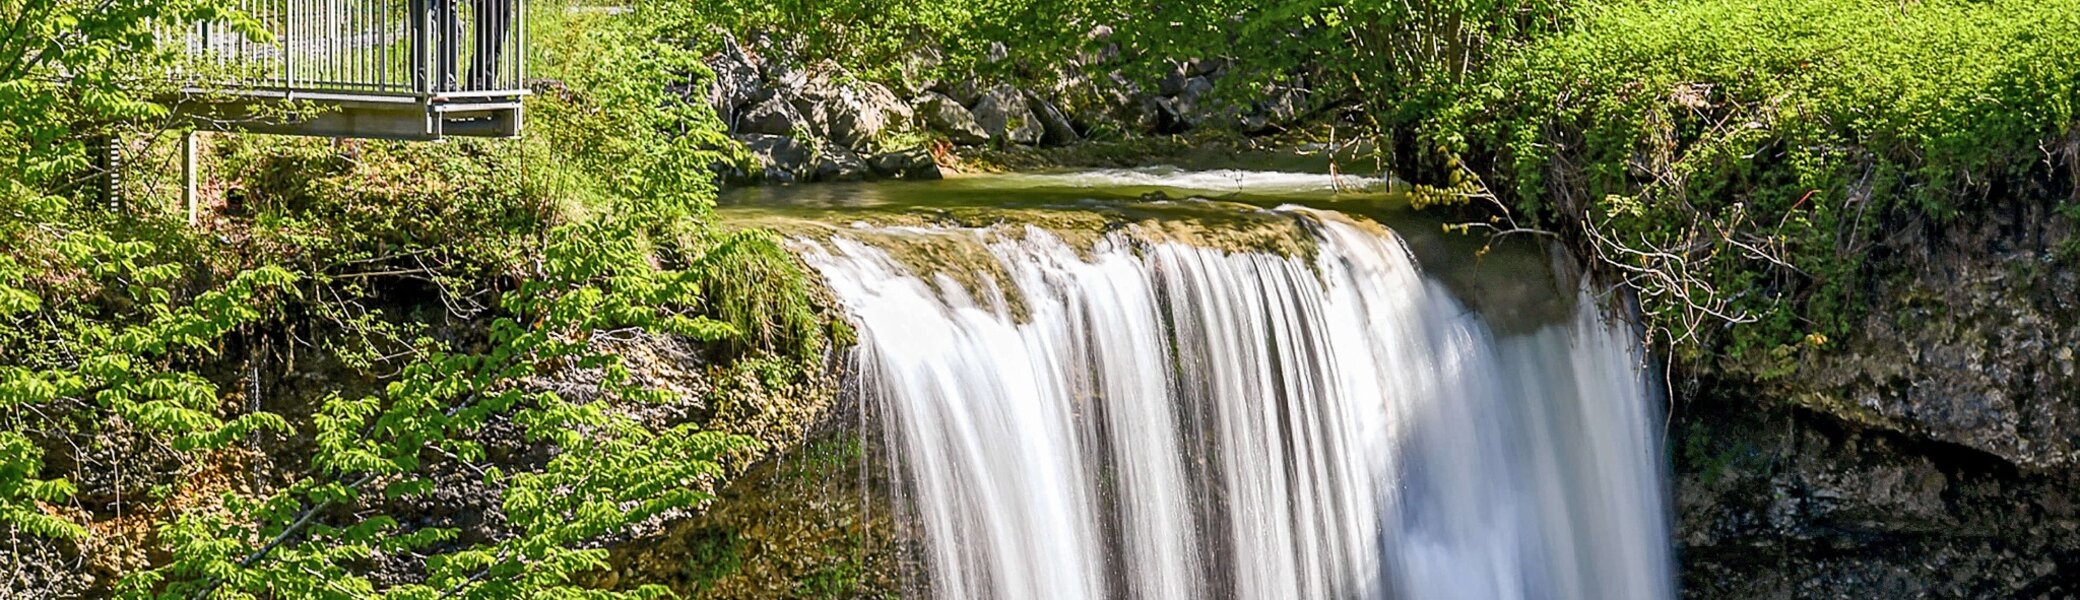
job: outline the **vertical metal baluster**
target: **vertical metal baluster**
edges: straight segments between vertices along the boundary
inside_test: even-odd
[[[340,31],[336,33],[341,40],[342,54],[340,61],[342,73],[339,77],[348,89],[357,89],[362,84],[358,69],[361,41],[359,37],[358,16],[352,10],[353,0],[335,0],[336,10],[339,11]]]
[[[515,74],[514,89],[518,90],[526,88],[528,79],[527,67],[531,45],[530,22],[531,24],[531,7],[528,0],[513,0],[519,3],[519,22],[515,24],[516,29],[515,40]]]
[[[339,10],[340,0],[325,0],[322,7],[326,14],[325,28],[322,34],[326,36],[333,55],[328,62],[331,72],[327,78],[329,86],[336,87],[346,79],[344,62],[349,41],[343,35],[345,14]]]
[[[356,29],[357,63],[358,79],[365,84],[372,83],[373,77],[373,57],[375,53],[372,37],[371,15],[365,12],[366,8],[366,2],[355,2],[357,20],[360,24]]]
[[[295,85],[296,67],[297,26],[300,22],[296,11],[301,0],[290,0],[284,11],[283,28],[285,35],[282,41],[282,57],[284,65],[284,78],[283,87],[288,90],[293,90]]]
[[[506,3],[507,27],[505,33],[505,51],[498,66],[499,77],[503,88],[510,90],[518,89],[521,83],[518,79],[518,68],[520,56],[525,50],[525,46],[521,43],[526,21],[524,17],[524,3],[520,0],[501,0]]]
[[[365,78],[361,68],[364,58],[365,41],[362,37],[361,14],[356,10],[357,4],[354,0],[340,0],[344,23],[342,36],[346,41],[347,56],[343,58],[348,74],[344,77],[352,88],[365,91]]]
[[[375,77],[374,60],[377,50],[374,42],[373,15],[367,12],[367,2],[356,2],[356,7],[358,19],[361,24],[357,29],[357,45],[361,47],[359,51],[360,79],[365,83],[373,84]]]
[[[379,27],[378,40],[379,48],[376,54],[377,66],[375,76],[386,90],[391,82],[389,70],[393,36],[388,12],[378,13],[376,19]]]
[[[365,91],[365,78],[360,67],[363,61],[365,41],[362,37],[361,16],[355,9],[357,3],[353,0],[340,0],[344,23],[342,36],[346,41],[346,55],[343,59],[348,73],[345,77],[352,88]]]

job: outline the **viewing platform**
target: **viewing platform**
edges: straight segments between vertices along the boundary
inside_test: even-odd
[[[166,32],[189,58],[178,76],[183,94],[176,111],[197,121],[197,128],[311,136],[434,141],[448,136],[511,137],[520,133],[526,80],[528,2],[524,0],[234,0],[233,5],[250,19],[199,24],[185,31]]]

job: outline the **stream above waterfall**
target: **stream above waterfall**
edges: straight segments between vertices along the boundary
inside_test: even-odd
[[[718,210],[728,221],[776,228],[823,278],[860,331],[850,375],[884,449],[902,535],[915,541],[914,596],[939,598],[1672,598],[1658,392],[1633,328],[1606,310],[1621,305],[1554,268],[1556,251],[1524,239],[1500,242],[1444,232],[1444,222],[1414,211],[1382,181],[1315,174],[1151,168],[965,177],[936,183],[885,183],[739,191]]]

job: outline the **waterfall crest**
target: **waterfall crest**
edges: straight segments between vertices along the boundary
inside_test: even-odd
[[[888,246],[845,234],[800,245],[860,325],[858,382],[878,411],[924,550],[922,576],[933,597],[1018,599],[1667,598],[1673,594],[1654,401],[1634,337],[1582,300],[1572,321],[1502,338],[1421,271],[1397,237],[1380,227],[1331,212],[1278,208],[1314,239],[1312,258],[1220,250],[1115,231],[1082,248],[1038,227],[881,229],[877,235],[953,237],[985,249],[986,266],[971,273],[917,273]]]

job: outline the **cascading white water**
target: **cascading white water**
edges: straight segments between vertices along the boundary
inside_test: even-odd
[[[963,277],[915,273],[885,247],[843,235],[803,243],[805,255],[861,324],[858,377],[882,413],[926,550],[925,573],[933,597],[1018,599],[1667,598],[1673,595],[1653,401],[1634,338],[1583,300],[1573,321],[1501,338],[1421,271],[1393,234],[1334,213],[1281,208],[1316,239],[1313,259],[1205,248],[1115,232],[1081,249],[1042,229],[880,229],[876,235],[966,237],[987,248],[994,265]]]

